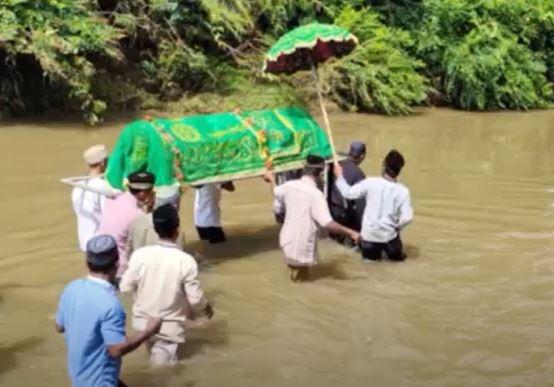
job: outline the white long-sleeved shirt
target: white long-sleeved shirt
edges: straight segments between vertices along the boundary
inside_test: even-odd
[[[371,242],[385,243],[395,239],[399,232],[413,220],[413,210],[411,206],[410,194],[408,188],[401,183],[388,180],[382,177],[369,177],[350,187],[343,177],[339,177],[336,182],[337,187],[345,199],[353,200],[365,197],[366,201],[366,205],[362,220],[361,239]]]
[[[105,199],[103,195],[89,191],[77,187],[72,190],[72,204],[77,220],[77,225],[79,245],[80,249],[85,253],[87,243],[96,233],[98,229],[102,212],[104,207]],[[107,190],[107,185],[105,181],[102,177],[98,176],[85,181],[86,185],[94,189]]]

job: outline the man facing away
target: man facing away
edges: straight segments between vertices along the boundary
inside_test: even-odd
[[[235,188],[233,182],[227,182],[222,184],[207,184],[197,187],[194,208],[194,219],[197,231],[200,239],[205,240],[212,244],[226,242],[226,237],[222,228],[220,204],[221,198],[221,188],[230,192],[234,192]]]
[[[150,340],[147,346],[150,354],[150,363],[157,366],[162,365],[173,365],[178,362],[179,348],[185,341],[185,321],[190,315],[192,306],[199,306],[210,319],[213,315],[213,309],[205,298],[198,279],[198,270],[196,262],[191,256],[179,249],[175,242],[179,235],[179,219],[177,211],[170,203],[156,209],[153,214],[154,227],[160,238],[160,242],[156,245],[143,247],[134,252],[130,260],[129,268],[124,274],[120,284],[120,290],[124,292],[135,291],[135,302],[133,306],[133,328],[140,331],[144,329],[148,322],[148,316],[159,313],[163,321],[160,333]]]
[[[85,190],[79,187],[75,187],[72,192],[72,203],[74,211],[76,215],[79,246],[82,251],[85,252],[87,243],[96,233],[99,226],[100,220],[104,205],[105,197],[101,194]],[[83,157],[88,166],[88,174],[90,178],[85,180],[84,184],[92,189],[105,190],[107,186],[102,176],[106,169],[108,153],[106,146],[102,145],[94,145],[83,152]]]
[[[86,257],[89,274],[86,278],[75,280],[66,286],[60,298],[56,319],[56,330],[64,334],[67,348],[68,371],[73,385],[77,387],[92,387],[125,386],[119,379],[121,364],[121,357],[134,350],[160,329],[161,319],[149,317],[142,331],[130,337],[126,337],[125,330],[126,316],[122,305],[116,295],[116,288],[112,285],[117,270],[118,252],[116,242],[111,236],[99,235],[91,239],[87,245]]]
[[[119,280],[127,268],[128,263],[127,242],[130,226],[134,219],[142,213],[154,199],[153,187],[155,178],[154,175],[148,172],[135,172],[128,176],[128,191],[112,199],[107,199],[104,208],[97,233],[111,235],[117,242],[119,253],[119,266],[117,274]]]
[[[366,205],[363,217],[361,235],[361,246],[362,258],[370,260],[380,260],[382,251],[386,253],[389,259],[396,261],[402,261],[406,258],[399,233],[403,229],[413,220],[413,213],[409,190],[402,184],[398,182],[397,178],[405,164],[404,158],[397,150],[391,150],[384,159],[382,177],[370,177],[350,187],[343,175],[343,171],[341,165],[335,164],[336,185],[344,198],[352,200],[366,197]]]
[[[365,198],[361,198],[357,200],[345,200],[334,183],[334,177],[329,178],[330,187],[329,203],[330,210],[334,220],[343,225],[359,232],[361,228],[363,214],[365,207]],[[365,179],[365,175],[359,166],[364,161],[366,154],[366,147],[364,143],[356,141],[351,143],[347,158],[340,162],[343,172],[343,176],[345,180],[349,185],[353,185]]]
[[[141,214],[134,219],[130,226],[127,242],[127,255],[131,256],[133,252],[144,246],[156,245],[159,241],[159,237],[154,228],[152,213],[154,209],[166,204],[172,204],[178,211],[180,206],[180,186],[156,189],[155,200],[150,200],[145,209],[146,212]],[[181,233],[176,242],[179,248],[183,249],[185,243]]]
[[[333,221],[324,194],[318,188],[325,165],[325,160],[319,156],[309,155],[307,159],[302,178],[290,181],[278,186],[275,185],[275,176],[269,171],[264,178],[272,183],[275,198],[283,202],[285,207],[285,219],[280,234],[280,246],[284,254],[284,260],[291,270],[291,277],[292,281],[306,280],[309,274],[309,268],[317,263],[317,236],[318,226],[338,234],[346,235],[356,241],[360,238],[358,233]]]

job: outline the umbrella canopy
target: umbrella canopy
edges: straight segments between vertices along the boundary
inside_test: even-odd
[[[273,73],[286,73],[288,74],[303,70],[310,70],[313,66],[324,62],[332,57],[341,57],[351,52],[357,44],[357,38],[348,31],[340,27],[334,25],[318,23],[312,23],[297,28],[284,35],[272,46],[267,54],[264,62],[263,71]]]

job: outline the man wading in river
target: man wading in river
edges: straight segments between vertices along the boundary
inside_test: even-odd
[[[350,187],[343,176],[342,168],[337,162],[335,165],[336,185],[345,199],[353,200],[366,197],[366,205],[363,216],[361,234],[361,244],[362,258],[370,260],[380,260],[382,251],[386,253],[389,259],[396,261],[402,261],[406,258],[399,233],[403,229],[412,221],[413,217],[409,189],[396,180],[406,162],[403,157],[397,150],[391,150],[387,155],[383,163],[382,177],[370,177]]]
[[[197,264],[192,256],[184,252],[177,246],[176,241],[180,234],[179,227],[179,218],[176,208],[169,203],[156,209],[153,214],[153,225],[160,239],[157,245],[143,247],[134,252],[130,260],[130,264],[121,281],[120,288],[122,292],[134,291],[136,296],[133,308],[133,328],[139,331],[144,329],[148,322],[148,316],[162,312],[163,323],[159,334],[150,340],[147,345],[150,356],[150,363],[155,366],[174,365],[178,363],[180,346],[185,342],[185,321],[190,315],[190,306],[199,306],[210,319],[213,315],[213,309],[205,298],[198,279],[198,271]]]
[[[330,170],[329,177],[329,203],[330,211],[335,221],[360,233],[363,214],[365,207],[365,198],[361,198],[357,200],[345,200],[336,186],[334,182],[334,176]],[[348,156],[345,160],[340,162],[343,172],[343,177],[349,185],[353,185],[365,179],[365,175],[359,166],[364,161],[366,154],[366,146],[363,142],[353,141],[350,146]],[[338,236],[331,234],[330,237],[341,243],[351,246],[355,243],[347,239],[342,236]]]
[[[76,387],[91,387],[126,386],[119,379],[121,364],[121,357],[134,350],[149,338],[158,332],[161,326],[161,319],[150,317],[141,332],[127,338],[125,332],[125,323],[126,317],[123,306],[116,296],[116,289],[113,284],[118,265],[118,251],[115,239],[107,235],[101,235],[92,238],[87,245],[86,259],[90,274],[85,278],[76,280],[67,285],[60,298],[56,319],[56,329],[66,337],[68,370],[72,383]]]
[[[127,268],[128,260],[127,250],[130,227],[135,218],[144,213],[146,209],[155,198],[153,191],[153,187],[155,179],[154,175],[148,172],[137,172],[129,175],[127,184],[129,191],[119,195],[114,199],[107,199],[105,206],[97,233],[102,234],[111,235],[117,242],[119,254],[119,265],[117,275],[119,280]]]
[[[87,243],[96,233],[99,226],[100,220],[104,205],[105,199],[103,195],[93,192],[85,190],[79,187],[75,187],[72,192],[72,202],[77,221],[78,237],[80,249],[85,253]],[[106,146],[102,145],[94,145],[83,152],[83,157],[88,166],[88,175],[91,177],[83,182],[86,186],[94,189],[103,190],[107,190],[107,184],[101,175],[106,171],[108,152]]]
[[[318,156],[308,155],[302,178],[287,182],[279,186],[275,186],[275,178],[272,172],[267,172],[264,178],[272,184],[275,199],[282,202],[285,208],[285,219],[280,235],[280,245],[284,255],[285,262],[291,270],[291,280],[296,281],[307,280],[309,268],[317,263],[317,225],[337,234],[342,234],[356,241],[360,238],[358,233],[333,221],[324,194],[318,188],[325,165],[325,160]]]

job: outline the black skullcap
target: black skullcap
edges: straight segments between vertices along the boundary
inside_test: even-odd
[[[86,247],[86,257],[88,262],[96,266],[109,266],[118,260],[119,255],[116,241],[111,235],[98,235],[89,240]]]
[[[366,151],[366,146],[363,142],[357,141],[355,141],[350,144],[349,152],[349,156],[355,159],[357,159],[365,155]]]
[[[161,206],[154,210],[153,215],[153,220],[154,228],[158,234],[160,230],[167,231],[171,231],[178,227],[179,227],[179,216],[176,208],[172,204],[168,203]]]
[[[128,177],[128,187],[132,189],[139,190],[147,190],[152,189],[155,181],[155,178],[153,174],[149,172],[133,172]]]
[[[316,155],[308,155],[306,159],[306,166],[309,167],[324,168],[325,164],[325,160],[323,157]]]

